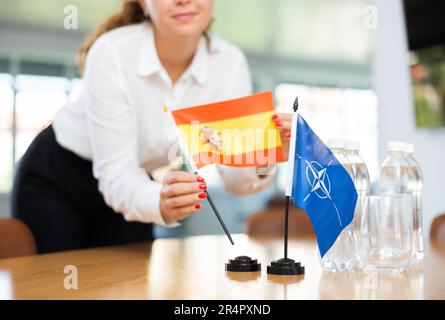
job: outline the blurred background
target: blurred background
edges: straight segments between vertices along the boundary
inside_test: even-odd
[[[440,15],[444,13],[438,1],[360,0],[215,0],[213,33],[240,46],[247,56],[253,78],[255,91],[273,90],[278,111],[290,113],[294,97],[299,95],[302,114],[325,142],[333,137],[361,141],[361,154],[369,168],[372,182],[378,178],[378,167],[385,155],[386,142],[392,139],[415,143],[416,156],[424,172],[424,225],[427,233],[430,222],[436,215],[445,212],[445,204],[441,183],[445,178],[443,163],[445,156],[445,65],[443,24]],[[51,121],[55,113],[70,99],[76,99],[82,83],[75,65],[75,54],[87,33],[121,5],[121,0],[0,0],[0,218],[9,216],[9,196],[15,166],[36,134]],[[251,213],[263,210],[273,198],[282,199],[287,165],[279,165],[277,178],[273,187],[259,194],[241,197],[236,197],[225,192],[214,166],[203,168],[203,174],[209,183],[209,190],[232,232],[242,232],[246,229],[245,221]],[[157,228],[158,236],[186,235],[220,233],[220,226],[206,206],[203,213],[189,218],[177,229]],[[64,20],[72,6],[78,11],[78,29],[65,29]]]

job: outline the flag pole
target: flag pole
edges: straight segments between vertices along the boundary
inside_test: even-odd
[[[288,257],[288,224],[289,206],[289,202],[290,197],[286,195],[285,200],[285,214],[284,233],[284,258],[287,259]]]
[[[301,263],[288,258],[288,226],[289,216],[290,198],[292,194],[293,177],[295,157],[296,132],[297,124],[298,98],[297,96],[292,107],[294,112],[292,122],[291,135],[288,159],[288,174],[285,195],[284,240],[284,258],[271,262],[271,265],[267,267],[267,271],[269,274],[282,275],[303,275],[305,272],[305,267],[300,265]]]
[[[291,175],[293,174],[293,162],[295,150],[294,151],[295,141],[295,137],[292,137],[290,144],[292,148],[289,153],[289,158],[292,163],[292,166],[289,166],[288,171],[288,175],[285,200],[285,212],[284,235],[284,258],[288,260],[288,225],[289,215],[290,197],[293,177]],[[298,97],[296,97],[293,106],[294,115],[293,118],[297,117],[298,105]],[[295,120],[293,119],[292,126],[293,130]],[[295,136],[295,132],[292,133]]]
[[[186,146],[184,144],[179,131],[177,128],[171,112],[167,106],[164,106],[164,112],[167,112],[171,122],[175,129],[176,135],[178,139],[180,150],[186,161],[188,166],[194,174],[198,175],[198,169]],[[228,229],[225,224],[210,195],[206,189],[205,192],[207,196],[207,199],[212,209],[224,231],[232,245],[234,245],[234,242]]]

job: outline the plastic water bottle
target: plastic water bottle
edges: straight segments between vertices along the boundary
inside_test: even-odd
[[[359,153],[360,147],[360,143],[356,141],[345,141],[344,150],[345,148],[345,154],[349,161],[351,168],[352,168],[354,184],[358,195],[357,202],[354,215],[353,226],[356,248],[356,265],[360,267],[364,265],[367,252],[367,241],[365,240],[367,237],[367,228],[366,223],[367,219],[364,218],[364,212],[370,184],[370,176],[366,165]]]
[[[381,166],[379,181],[379,188],[380,194],[385,195],[405,194],[412,192],[410,181],[411,179],[409,169],[409,165],[405,156],[405,143],[396,141],[388,142],[387,147],[387,156]]]
[[[424,240],[423,235],[422,212],[422,202],[423,180],[422,174],[420,166],[414,157],[414,144],[405,144],[405,155],[409,170],[410,184],[409,189],[411,190],[413,198],[412,200],[413,204],[413,220],[412,224],[413,232],[413,240],[414,258],[418,261],[423,260],[424,254]]]
[[[383,162],[380,170],[379,185],[380,196],[404,197],[409,204],[410,209],[403,213],[404,217],[397,217],[400,219],[392,221],[394,225],[392,232],[395,232],[396,228],[404,228],[400,224],[407,221],[409,233],[405,236],[409,244],[409,256],[407,257],[405,253],[405,244],[401,242],[399,243],[392,243],[386,246],[382,252],[377,255],[383,259],[392,259],[394,265],[400,264],[405,266],[411,262],[413,257],[413,242],[414,232],[412,223],[414,214],[412,209],[413,207],[412,199],[413,195],[413,179],[405,153],[406,148],[405,143],[394,141],[387,144],[387,157]],[[385,243],[386,237],[379,240],[381,243]],[[396,211],[392,211],[384,214],[396,214]],[[379,218],[384,219],[385,215]],[[390,238],[388,234],[388,239]]]
[[[321,265],[323,270],[332,272],[352,270],[355,266],[356,248],[352,223],[344,228],[333,245],[321,260]],[[349,161],[345,154],[344,147],[344,140],[328,140],[328,146],[331,150],[336,158],[343,166],[349,174],[353,177],[353,172]]]

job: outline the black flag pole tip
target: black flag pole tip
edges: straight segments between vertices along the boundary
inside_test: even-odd
[[[298,109],[298,95],[295,99],[293,106],[293,110],[295,113]]]

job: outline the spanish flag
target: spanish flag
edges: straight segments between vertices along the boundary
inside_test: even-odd
[[[271,118],[274,112],[272,92],[265,92],[241,98],[203,105],[190,107],[172,111],[172,116],[180,132],[181,137],[198,169],[209,164],[219,164],[238,167],[261,166],[283,161],[282,156],[282,145],[279,131]]]

